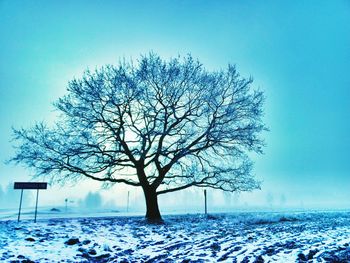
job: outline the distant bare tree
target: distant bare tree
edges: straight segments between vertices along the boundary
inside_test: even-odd
[[[264,98],[262,91],[251,90],[252,79],[241,78],[234,66],[229,65],[226,71],[209,72],[198,62],[193,60],[191,56],[164,61],[154,53],[141,58],[137,65],[124,62],[116,66],[106,66],[92,73],[87,71],[81,79],[75,79],[69,83],[67,95],[58,100],[55,106],[61,113],[60,117],[53,128],[41,123],[29,129],[14,130],[15,138],[18,142],[16,155],[11,159],[17,163],[23,163],[36,171],[36,176],[49,175],[53,181],[77,181],[87,178],[108,183],[120,183],[143,188],[147,209],[146,218],[152,220],[161,219],[157,199],[158,195],[188,188],[192,186],[219,189],[226,191],[248,191],[259,188],[259,184],[251,174],[252,164],[247,156],[247,152],[261,153],[263,142],[259,135],[265,128],[261,118]]]
[[[93,209],[100,208],[102,204],[102,199],[101,195],[97,192],[95,193],[89,192],[86,196],[84,200],[82,200],[82,205],[86,207],[87,208],[91,208]]]

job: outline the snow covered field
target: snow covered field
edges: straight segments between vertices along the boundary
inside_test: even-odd
[[[202,215],[176,215],[164,216],[164,224],[152,225],[146,224],[142,217],[113,217],[40,219],[36,224],[31,220],[24,220],[19,223],[12,220],[0,220],[0,262],[151,262],[350,262],[350,212],[310,212],[308,213],[250,213],[216,214],[206,217]]]

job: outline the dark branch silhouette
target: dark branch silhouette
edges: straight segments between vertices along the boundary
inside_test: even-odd
[[[141,58],[137,66],[123,62],[116,66],[106,66],[92,73],[87,71],[81,79],[75,79],[69,83],[68,94],[56,102],[55,106],[61,114],[54,127],[49,127],[41,123],[29,129],[14,130],[15,138],[19,142],[16,155],[12,160],[35,169],[37,176],[48,175],[56,182],[78,181],[84,177],[108,183],[122,183],[133,186],[141,186],[144,192],[147,206],[146,218],[151,219],[161,219],[157,201],[157,195],[180,190],[193,186],[206,187],[228,191],[250,191],[260,186],[251,174],[252,164],[247,156],[248,152],[261,153],[261,149],[264,144],[259,134],[266,129],[261,119],[264,99],[263,92],[250,89],[252,79],[241,78],[234,66],[229,65],[226,71],[209,72],[198,62],[193,60],[191,56],[164,61],[154,53]]]

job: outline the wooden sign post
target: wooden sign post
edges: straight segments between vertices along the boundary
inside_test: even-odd
[[[14,185],[14,189],[16,190],[20,189],[21,191],[20,203],[19,207],[18,218],[18,222],[20,221],[21,207],[22,206],[23,190],[37,190],[36,201],[35,211],[35,215],[34,222],[36,222],[37,214],[38,198],[39,194],[39,190],[43,190],[47,189],[47,183],[45,182],[15,182]]]
[[[204,196],[205,210],[205,215],[207,215],[207,191],[205,188],[204,192]]]
[[[128,191],[127,196],[127,209],[126,209],[128,213],[129,211],[129,201],[130,191]]]

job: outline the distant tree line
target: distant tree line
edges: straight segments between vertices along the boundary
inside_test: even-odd
[[[16,190],[13,189],[13,183],[9,183],[6,187],[3,188],[0,184],[0,209],[18,208],[20,196],[20,191]],[[33,196],[31,192],[29,191],[24,191],[24,196],[22,205],[24,207],[32,205],[33,200]]]

